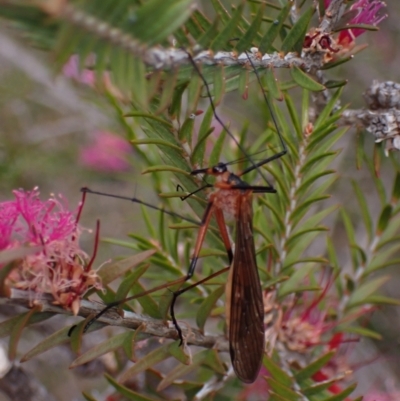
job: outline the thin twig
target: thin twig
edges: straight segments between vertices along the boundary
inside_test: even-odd
[[[115,309],[111,309],[99,318],[99,321],[107,325],[123,327],[133,329],[140,327],[142,332],[155,336],[177,340],[178,336],[175,328],[171,325],[159,320],[132,312],[123,311],[123,316]],[[53,298],[48,294],[44,294],[39,298],[34,294],[24,291],[15,289],[11,289],[9,297],[0,297],[0,304],[13,305],[18,305],[27,308],[31,308],[33,303],[42,305],[42,312],[51,312],[57,314],[66,314],[71,315],[71,312],[53,304]],[[217,336],[205,335],[199,329],[182,327],[183,336],[186,340],[187,344],[200,346],[206,348],[214,348],[220,351],[224,352],[228,351],[228,341],[222,336]],[[86,300],[82,300],[78,315],[85,318],[96,314],[104,309],[104,304]]]

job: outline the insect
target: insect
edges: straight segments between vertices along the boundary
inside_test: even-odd
[[[265,346],[264,323],[264,309],[262,292],[256,260],[256,253],[253,235],[253,215],[252,200],[253,194],[276,193],[275,189],[266,179],[267,185],[251,185],[242,180],[242,176],[268,163],[281,157],[287,153],[286,147],[270,108],[272,118],[278,133],[281,145],[281,151],[267,158],[256,163],[249,158],[251,166],[239,173],[235,174],[228,171],[227,163],[219,163],[212,167],[193,170],[190,175],[196,175],[215,176],[215,184],[206,184],[202,188],[213,187],[214,191],[209,196],[207,207],[202,218],[190,265],[186,276],[165,285],[159,286],[143,293],[109,305],[87,324],[86,328],[110,308],[151,292],[179,283],[187,281],[193,276],[203,242],[212,217],[214,216],[229,259],[229,266],[198,282],[174,292],[170,308],[171,317],[182,344],[183,334],[176,318],[174,309],[177,298],[185,292],[225,271],[229,270],[229,275],[226,287],[226,318],[229,329],[229,347],[232,364],[235,372],[239,379],[246,383],[253,383],[258,375],[261,365]],[[236,229],[235,248],[233,252],[226,225],[224,214],[228,214],[234,217]],[[208,93],[215,117],[228,133],[229,130],[217,115],[208,84],[199,70],[194,60],[190,57],[193,66],[199,74]],[[96,192],[85,188],[85,192],[110,196],[124,199],[128,198]],[[131,201],[154,207],[131,197]],[[270,106],[264,93],[265,101]],[[236,141],[237,145],[241,148],[240,144]],[[188,194],[184,199],[193,194]]]

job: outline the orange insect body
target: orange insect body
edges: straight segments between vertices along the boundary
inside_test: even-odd
[[[205,174],[213,175],[217,177],[215,185],[216,190],[209,196],[210,206],[206,213],[206,217],[203,221],[209,223],[211,213],[215,214],[222,238],[229,254],[232,255],[229,239],[224,220],[224,214],[232,215],[235,219],[236,225],[235,251],[229,272],[228,281],[226,287],[226,319],[229,330],[229,347],[232,364],[236,374],[244,383],[253,383],[258,375],[261,365],[265,347],[264,320],[264,309],[262,291],[259,279],[253,235],[252,217],[252,197],[253,191],[249,185],[241,180],[239,176],[229,172],[222,163],[212,168],[203,170]],[[195,246],[199,248],[203,238]]]

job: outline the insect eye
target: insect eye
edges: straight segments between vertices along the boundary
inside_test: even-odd
[[[214,172],[212,173],[220,174],[225,172],[226,171],[227,171],[226,165],[223,163],[221,162],[219,163],[215,166],[214,166],[212,170]]]

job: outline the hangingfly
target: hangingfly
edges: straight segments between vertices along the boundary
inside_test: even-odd
[[[260,370],[265,346],[264,323],[264,309],[262,291],[256,261],[256,254],[253,236],[252,207],[252,193],[277,193],[274,188],[259,170],[259,174],[266,180],[266,186],[248,184],[239,177],[285,155],[287,150],[274,117],[273,112],[264,92],[262,92],[269,108],[271,116],[279,138],[281,150],[267,158],[256,163],[248,156],[242,147],[217,115],[208,84],[202,75],[192,57],[188,55],[190,60],[203,81],[205,87],[208,94],[215,117],[246,157],[251,165],[239,174],[234,174],[228,171],[227,165],[232,163],[218,163],[215,167],[193,170],[190,175],[197,175],[202,174],[216,177],[215,185],[206,184],[194,192],[182,198],[182,200],[203,189],[213,187],[215,191],[210,194],[208,204],[201,221],[192,259],[188,271],[185,276],[166,284],[160,285],[142,293],[109,304],[99,313],[86,324],[85,331],[97,319],[112,307],[120,305],[128,301],[161,289],[180,283],[188,281],[193,275],[211,218],[214,214],[225,247],[227,251],[230,266],[214,273],[200,281],[174,292],[170,307],[171,317],[181,343],[184,341],[182,331],[175,316],[174,306],[178,297],[185,292],[228,270],[229,276],[226,288],[226,320],[229,327],[229,347],[232,364],[235,372],[239,379],[246,383],[251,383],[255,381]],[[225,221],[224,213],[232,215],[236,222],[236,228],[235,249],[233,253]],[[125,199],[156,209],[156,207],[138,199],[93,191],[84,187],[85,192]],[[180,217],[174,213],[163,210],[165,213]],[[260,79],[255,69],[255,73],[260,84]],[[184,220],[193,221],[182,216]]]
[[[264,324],[264,312],[263,299],[256,260],[252,220],[253,215],[252,206],[252,199],[253,191],[260,192],[276,192],[269,186],[251,186],[242,180],[239,176],[229,172],[225,164],[221,163],[214,167],[193,171],[192,174],[198,174],[202,173],[216,177],[215,190],[209,197],[209,203],[203,221],[205,230],[208,226],[212,214],[214,214],[230,259],[231,266],[226,287],[226,319],[229,330],[229,347],[232,364],[235,372],[239,379],[246,383],[252,383],[257,378],[261,365],[265,347]],[[234,217],[236,224],[235,250],[232,261],[232,252],[224,218],[224,212]],[[204,236],[199,235],[196,250],[201,246]]]

